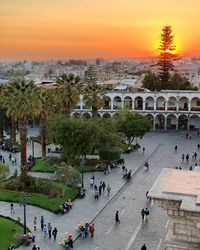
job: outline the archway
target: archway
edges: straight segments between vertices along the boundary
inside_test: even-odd
[[[105,118],[111,118],[111,114],[107,113],[104,113],[102,117]]]
[[[104,99],[104,107],[102,108],[110,110],[111,108],[111,98],[109,96],[105,96]]]
[[[177,119],[176,115],[173,114],[169,114],[167,117],[167,130],[176,130]]]
[[[200,116],[196,115],[191,115],[190,119],[189,120],[189,126],[190,124],[189,129],[192,130],[199,130],[200,128]]]
[[[156,110],[165,110],[165,98],[163,97],[158,97],[156,101]]]
[[[153,97],[147,97],[145,101],[145,110],[154,110],[154,101]]]
[[[196,97],[194,97],[193,99],[192,97],[191,104],[191,111],[200,111],[200,99]]]
[[[121,97],[117,96],[115,98],[114,96],[113,103],[113,109],[118,110],[116,109],[121,109],[122,108],[121,101],[122,103]]]
[[[151,122],[151,129],[153,129],[154,120],[154,116],[151,114],[146,114],[146,116]]]
[[[165,116],[162,114],[158,114],[155,118],[155,128],[161,130],[163,130],[165,125]]]
[[[143,98],[139,96],[140,97],[136,97],[134,102],[135,106],[134,104],[135,107],[135,110],[142,110],[143,108]]]
[[[185,115],[180,115],[178,118],[178,129],[181,130],[187,130],[188,121],[188,117]]]
[[[87,119],[91,118],[91,114],[86,112],[84,113],[83,114],[83,118]]]
[[[169,97],[167,105],[167,110],[171,110],[175,111],[177,108],[177,99],[174,97]]]
[[[184,97],[181,97],[179,100],[179,110],[189,111],[188,110],[188,105],[189,101],[188,103],[188,98]]]
[[[128,96],[124,98],[124,108],[130,110],[132,110],[132,104],[133,102],[131,97]]]
[[[97,118],[102,118],[102,115],[99,113],[97,113]]]
[[[77,112],[74,112],[72,115],[72,117],[76,118],[80,118],[81,117],[81,113]]]

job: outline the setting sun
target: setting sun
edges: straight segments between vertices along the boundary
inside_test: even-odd
[[[166,49],[165,51],[166,53],[170,53],[171,52],[170,49]]]

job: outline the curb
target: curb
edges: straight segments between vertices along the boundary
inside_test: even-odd
[[[115,192],[111,198],[110,198],[108,202],[104,204],[102,208],[96,213],[92,219],[88,222],[89,224],[93,222],[97,217],[106,207],[120,192],[126,185],[129,181],[130,180],[126,180],[116,192],[116,194]],[[132,173],[131,177],[134,177],[138,172],[144,164],[158,149],[161,145],[162,144],[158,144],[158,145],[150,154],[135,171],[136,172]],[[79,238],[80,234],[80,233],[75,237],[74,242]]]

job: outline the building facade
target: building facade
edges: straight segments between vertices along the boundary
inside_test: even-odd
[[[98,116],[104,118],[112,117],[117,112],[120,110],[128,110],[141,113],[142,115],[146,116],[151,120],[152,124],[152,130],[200,130],[200,92],[196,91],[168,91],[152,92],[148,91],[142,92],[135,92],[121,91],[117,92],[111,91],[106,93],[103,107],[98,111]],[[72,114],[74,116],[81,116],[86,118],[90,118],[92,114],[91,112],[91,108],[86,106],[84,103],[84,98],[80,97],[80,102]]]

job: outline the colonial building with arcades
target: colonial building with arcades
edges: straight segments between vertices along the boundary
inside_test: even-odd
[[[112,90],[107,92],[104,99],[104,104],[102,108],[98,112],[98,116],[104,118],[112,117],[117,111],[126,109],[134,112],[138,112],[147,117],[151,120],[152,124],[152,130],[200,130],[200,91],[188,91],[166,90],[158,92],[144,91],[143,92],[139,91],[134,92],[124,91],[116,91]],[[87,118],[90,118],[92,114],[91,107],[86,107],[83,97],[81,97],[80,102],[72,114],[74,116],[79,116]]]

